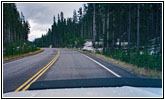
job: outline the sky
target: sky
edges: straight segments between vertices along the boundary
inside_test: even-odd
[[[64,13],[64,17],[66,18],[68,17],[72,17],[74,9],[75,9],[77,12],[79,8],[83,6],[83,3],[72,3],[74,2],[68,3],[59,3],[55,2],[57,3],[16,3],[17,9],[20,13],[21,11],[25,17],[26,21],[27,19],[30,25],[30,34],[28,36],[28,40],[30,41],[34,41],[35,38],[38,38],[42,36],[42,34],[46,34],[48,29],[49,28],[50,28],[53,23],[53,16],[55,16],[57,20],[57,15],[62,11]]]

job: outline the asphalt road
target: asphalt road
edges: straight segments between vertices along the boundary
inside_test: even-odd
[[[60,51],[60,55],[56,62],[37,80],[58,80],[73,79],[77,79],[96,78],[102,78],[119,77],[117,78],[124,77],[136,77],[136,76],[118,67],[113,65],[110,63],[106,61],[90,55],[88,54],[84,54],[77,51],[69,50],[66,49],[44,48],[44,52],[38,54],[13,61],[3,64],[3,93],[9,92],[13,91],[30,78],[41,69],[45,66],[56,56],[57,52],[57,50]]]
[[[16,60],[9,62],[3,64],[3,93],[13,91],[19,86],[22,84],[26,81],[36,73],[42,68],[50,62],[54,57],[55,56],[56,56],[57,51],[54,49],[43,49],[45,50],[41,53],[31,56],[25,57],[21,59]]]

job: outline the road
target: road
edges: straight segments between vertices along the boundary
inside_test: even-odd
[[[88,54],[84,54],[77,51],[70,50],[64,49],[48,48],[44,48],[44,52],[31,56],[30,56],[16,60],[9,62],[3,64],[3,93],[10,92],[14,91],[16,89],[21,85],[24,83],[39,71],[45,66],[57,55],[57,51],[60,51],[60,54],[58,58],[52,66],[40,76],[37,80],[56,80],[75,79],[95,78],[102,78],[119,77],[117,78],[124,77],[136,77],[136,76],[116,66],[115,66],[108,62],[104,60]]]

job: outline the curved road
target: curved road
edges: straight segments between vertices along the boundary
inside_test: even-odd
[[[44,52],[31,56],[30,56],[3,64],[3,93],[10,92],[14,91],[18,87],[25,82],[45,66],[56,56],[57,52],[57,50],[60,51],[60,55],[56,62],[37,80],[55,80],[74,79],[95,78],[101,78],[116,77],[120,78],[121,77],[136,77],[136,76],[118,67],[113,65],[110,63],[106,61],[90,55],[88,54],[83,54],[77,51],[69,50],[65,49],[45,48],[44,47]]]

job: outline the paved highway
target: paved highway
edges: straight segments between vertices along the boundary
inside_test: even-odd
[[[34,80],[56,80],[75,79],[96,78],[102,78],[119,77],[117,78],[124,77],[136,77],[136,76],[118,67],[113,65],[110,63],[106,61],[90,55],[88,54],[84,54],[77,51],[69,50],[65,49],[45,48],[44,47],[44,52],[31,56],[30,56],[3,64],[3,93],[15,91],[18,87],[27,82],[27,80],[34,76],[37,72],[42,71],[36,76],[34,77],[38,77]],[[57,56],[59,52],[59,56],[57,57]],[[42,70],[41,70],[42,68],[46,68]],[[55,59],[52,58],[56,57]],[[26,86],[21,86],[24,87]]]

